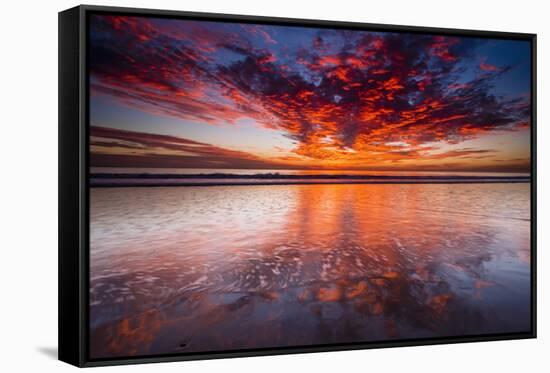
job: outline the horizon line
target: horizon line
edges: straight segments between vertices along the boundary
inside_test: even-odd
[[[384,180],[388,179],[407,180],[487,180],[520,179],[531,179],[531,174],[507,176],[503,175],[498,176],[488,175],[389,175],[361,174],[282,174],[277,172],[273,173],[260,173],[238,174],[218,172],[212,173],[179,174],[163,173],[90,173],[89,178],[108,179],[191,179],[197,178],[220,179],[346,179],[367,180],[372,179]]]

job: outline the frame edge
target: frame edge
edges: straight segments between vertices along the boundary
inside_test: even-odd
[[[536,34],[414,26],[308,19],[179,11],[87,5],[81,5],[59,13],[59,360],[80,367],[89,367],[229,358],[356,350],[361,349],[422,346],[431,345],[527,339],[536,338],[536,139]],[[372,343],[352,345],[297,347],[281,349],[218,352],[211,354],[200,353],[196,354],[158,357],[119,358],[99,360],[90,360],[86,355],[86,322],[82,318],[85,305],[85,267],[87,263],[83,241],[85,229],[83,197],[86,191],[85,148],[86,125],[85,58],[85,20],[87,12],[102,12],[152,14],[170,17],[194,17],[260,23],[264,22],[341,28],[371,28],[390,31],[397,29],[402,32],[433,33],[499,38],[512,38],[531,41],[532,49],[532,205],[532,308],[532,328],[530,332],[511,334],[504,336],[477,336],[430,340]],[[70,35],[61,31],[71,30]],[[63,323],[70,323],[62,328]]]
[[[82,318],[80,280],[82,273],[80,218],[80,164],[79,155],[82,150],[79,144],[81,122],[80,117],[80,77],[82,69],[80,62],[80,25],[81,7],[75,7],[58,13],[58,156],[58,346],[58,359],[69,364],[82,367],[84,363],[82,351]]]

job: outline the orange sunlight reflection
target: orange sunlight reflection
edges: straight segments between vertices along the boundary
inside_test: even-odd
[[[529,324],[529,263],[529,184],[403,185],[335,185],[139,188],[91,189],[91,351],[95,357],[237,349],[459,335],[526,330]]]

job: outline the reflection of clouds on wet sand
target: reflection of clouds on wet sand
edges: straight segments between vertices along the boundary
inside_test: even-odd
[[[495,184],[491,185],[338,185],[131,189],[92,189],[91,307],[92,355],[98,357],[365,341],[483,333],[523,331],[529,328],[529,184]]]

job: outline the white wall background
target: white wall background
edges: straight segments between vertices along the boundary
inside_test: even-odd
[[[57,340],[57,12],[78,4],[74,1],[14,1],[2,3],[2,17],[0,21],[0,103],[0,227],[0,370],[4,372],[33,371],[67,371],[73,368],[56,360]],[[208,0],[193,1],[147,0],[109,1],[91,0],[94,4],[227,13],[413,25],[538,33],[538,91],[539,229],[538,242],[539,264],[539,338],[535,340],[478,343],[264,357],[118,367],[108,368],[112,371],[152,372],[178,371],[195,372],[291,372],[295,371],[340,372],[344,370],[380,372],[406,371],[411,372],[517,372],[542,371],[550,367],[549,322],[549,283],[547,246],[550,242],[550,179],[550,130],[548,105],[550,85],[550,24],[544,0],[501,0],[491,1],[469,0],[442,1],[406,0],[340,0],[331,2],[296,0]]]

